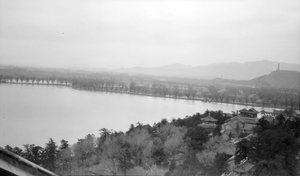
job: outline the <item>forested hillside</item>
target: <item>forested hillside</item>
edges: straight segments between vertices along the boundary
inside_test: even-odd
[[[258,87],[264,87],[283,88],[300,89],[300,72],[294,71],[281,70],[279,71],[274,71],[267,75],[261,76],[252,80],[253,84]]]
[[[23,149],[16,147],[6,146],[5,148],[30,160],[31,161],[59,174],[85,174],[89,171],[100,174],[136,174],[163,175],[170,170],[171,174],[178,167],[184,163],[190,165],[190,161],[184,158],[192,157],[196,157],[196,153],[205,149],[205,144],[209,139],[209,131],[196,125],[202,122],[201,118],[207,116],[209,112],[202,114],[198,113],[192,116],[188,116],[182,119],[173,119],[170,123],[165,119],[151,126],[138,123],[130,126],[129,130],[125,132],[121,132],[105,129],[99,129],[100,137],[90,134],[87,135],[76,143],[71,145],[65,140],[61,140],[59,144],[51,139],[46,143],[45,147],[28,144],[24,145]],[[211,115],[217,119],[218,128],[216,128],[213,134],[218,135],[220,131],[220,125],[227,119],[220,110],[217,112],[211,111]],[[175,158],[181,157],[178,161]]]
[[[99,174],[106,175],[144,175],[173,176],[194,175],[219,176],[224,173],[229,173],[230,163],[228,159],[234,155],[234,161],[236,166],[243,164],[245,160],[252,163],[254,169],[252,173],[257,176],[274,176],[289,175],[293,176],[300,172],[300,167],[299,163],[300,157],[300,120],[290,120],[281,115],[277,117],[272,121],[261,119],[252,134],[246,133],[242,133],[237,138],[233,137],[226,139],[221,136],[221,125],[230,118],[220,111],[207,111],[203,114],[197,114],[180,119],[180,118],[169,121],[163,119],[159,122],[152,125],[138,123],[135,125],[132,124],[127,132],[119,132],[103,128],[99,130],[100,134],[97,138],[95,135],[89,134],[75,143],[71,145],[65,140],[61,140],[59,145],[52,139],[43,147],[32,144],[26,144],[23,149],[17,147],[5,146],[6,149],[24,157],[29,160],[61,175]],[[211,131],[197,125],[203,122],[201,120],[209,115],[217,120],[217,126]],[[235,154],[225,149],[232,145],[232,141],[237,141]]]
[[[22,149],[18,147],[5,146],[6,149],[15,153],[29,160],[61,175],[95,174],[112,175],[148,175],[169,176],[198,175],[217,176],[223,173],[229,173],[229,159],[233,154],[235,157],[235,162],[237,167],[245,161],[253,163],[255,170],[253,174],[258,176],[267,175],[271,176],[292,175],[296,175],[300,170],[299,159],[300,161],[300,120],[287,120],[281,115],[271,122],[263,119],[260,120],[253,134],[249,134],[243,133],[237,138],[224,139],[221,135],[221,126],[229,117],[222,113],[222,111],[207,111],[203,114],[197,114],[183,118],[174,119],[169,122],[165,118],[151,126],[138,123],[130,126],[129,130],[125,132],[119,132],[103,128],[99,130],[100,134],[97,138],[95,135],[89,134],[75,143],[71,145],[65,140],[61,140],[59,145],[52,139],[43,147],[32,144],[26,144]],[[217,127],[211,131],[197,125],[202,122],[202,118],[209,114],[217,120]],[[232,140],[240,141],[236,144],[236,153],[229,152],[223,149],[231,145]]]

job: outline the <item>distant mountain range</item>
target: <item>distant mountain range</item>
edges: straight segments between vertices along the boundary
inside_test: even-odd
[[[256,61],[241,63],[236,62],[230,63],[221,63],[213,64],[202,66],[189,66],[181,64],[175,64],[159,67],[141,67],[127,68],[115,69],[116,72],[136,74],[144,74],[157,76],[180,77],[192,78],[201,79],[211,79],[218,78],[240,80],[250,80],[260,76],[265,75],[277,70],[278,64],[279,63],[267,60],[261,61]],[[296,71],[300,72],[300,64],[280,63],[280,70]]]

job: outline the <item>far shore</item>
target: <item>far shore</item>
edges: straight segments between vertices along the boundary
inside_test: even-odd
[[[158,96],[147,94],[139,94],[131,93],[127,93],[123,92],[126,94],[134,95],[145,96],[161,98],[165,98],[176,99],[192,101],[200,101],[206,103],[213,103],[226,104],[239,105],[255,107],[270,108],[272,108],[278,110],[283,110],[287,109],[279,106],[273,107],[275,106],[263,106],[259,104],[248,104],[240,102],[223,102],[210,100],[208,101],[203,100],[203,98],[190,99],[182,97],[163,96]],[[122,92],[110,92],[113,93],[124,93]],[[296,108],[297,110],[300,108]],[[105,91],[100,91],[103,92]],[[106,90],[105,92],[107,92]]]
[[[25,83],[15,82],[2,82],[4,81],[0,82],[0,83],[13,84],[35,85],[50,86],[62,86],[71,87],[76,90],[92,91],[97,92],[101,92],[116,93],[133,95],[144,96],[162,98],[166,98],[183,100],[194,101],[198,101],[210,103],[214,103],[227,104],[248,106],[253,107],[272,108],[278,110],[285,110],[286,108],[278,106],[274,107],[275,106],[270,106],[266,105],[264,106],[260,104],[254,103],[253,105],[252,103],[248,104],[243,102],[225,102],[210,100],[205,101],[204,98],[200,98],[198,97],[194,99],[187,98],[183,97],[177,97],[166,95],[168,96],[161,96],[149,94],[142,94],[125,91],[109,91],[97,90],[81,89],[73,87],[72,84],[68,84],[60,83],[61,84],[54,83],[56,84],[51,83],[47,84],[48,83],[29,83],[23,82]],[[298,107],[292,107],[296,110],[299,110],[300,108]]]

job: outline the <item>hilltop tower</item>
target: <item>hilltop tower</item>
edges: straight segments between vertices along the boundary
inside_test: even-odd
[[[277,71],[280,71],[280,63],[278,63],[278,66]]]

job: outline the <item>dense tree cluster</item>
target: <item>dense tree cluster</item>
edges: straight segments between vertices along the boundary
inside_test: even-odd
[[[255,131],[254,135],[248,139],[244,139],[237,144],[237,150],[235,154],[235,161],[237,164],[246,159],[251,162],[255,164],[255,170],[254,175],[271,175],[297,175],[297,172],[299,172],[300,153],[300,120],[293,120],[287,119],[280,115],[272,122],[262,119],[259,120],[258,126],[254,129]]]
[[[33,144],[29,145],[29,144],[24,145],[24,149],[22,149],[18,147],[14,147],[14,148],[8,145],[5,146],[5,150],[6,149],[29,160],[50,170],[53,171],[55,170],[55,162],[57,157],[58,157],[60,150],[58,150],[58,147],[54,141],[50,138],[48,143],[46,143],[45,147],[37,146]],[[68,147],[68,143],[66,141],[62,140],[62,146],[60,147]]]

